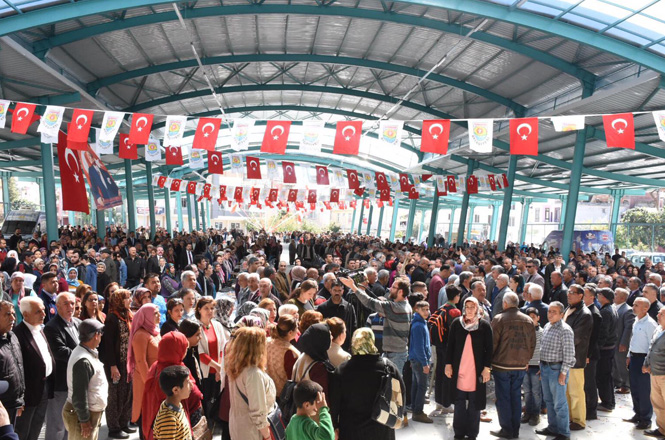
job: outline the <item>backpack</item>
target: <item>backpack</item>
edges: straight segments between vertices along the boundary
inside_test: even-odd
[[[432,345],[441,347],[445,344],[450,326],[450,324],[454,318],[461,316],[461,312],[452,304],[447,303],[432,314],[428,320],[428,325],[430,332],[430,338]]]
[[[299,381],[293,380],[288,380],[281,391],[279,398],[279,406],[281,413],[282,420],[288,425],[291,418],[297,411],[293,395],[294,391],[296,385],[305,378],[311,369],[318,361],[314,361],[306,368]]]
[[[276,403],[268,414],[267,419],[269,425],[271,440],[286,440],[286,429],[289,421],[284,421],[280,408]],[[239,390],[236,383],[237,390],[244,402],[249,406],[249,402],[247,396]]]
[[[400,429],[403,425],[404,417],[406,414],[406,398],[401,380],[397,377],[393,377],[389,368],[386,358],[382,358],[384,369],[381,380],[381,384],[374,402],[371,417],[374,421],[393,429]]]

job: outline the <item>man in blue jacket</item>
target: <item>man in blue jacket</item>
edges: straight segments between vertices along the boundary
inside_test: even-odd
[[[429,303],[426,301],[419,301],[415,306],[415,312],[410,331],[409,348],[408,358],[411,362],[412,372],[411,402],[413,413],[412,420],[424,423],[433,423],[433,420],[426,415],[423,411],[430,370],[431,351],[430,346],[430,338],[427,323],[430,313]]]

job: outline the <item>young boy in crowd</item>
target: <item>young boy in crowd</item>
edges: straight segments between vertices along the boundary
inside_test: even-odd
[[[414,309],[415,311],[411,325],[409,344],[408,358],[410,362],[412,373],[411,398],[411,402],[413,414],[412,420],[424,423],[433,423],[433,420],[426,415],[423,411],[426,396],[425,396],[429,380],[431,358],[430,337],[427,322],[430,315],[429,302],[422,300],[416,303]]]
[[[540,316],[538,310],[534,307],[528,307],[525,312],[533,321],[536,332],[536,345],[533,356],[529,362],[528,367],[527,374],[523,382],[525,399],[525,410],[521,419],[521,423],[529,423],[530,426],[535,426],[539,424],[540,420],[540,412],[542,404],[542,388],[539,375],[540,369],[540,348],[542,333],[542,329],[539,323]]]
[[[154,422],[153,427],[153,438],[156,440],[192,440],[190,425],[186,414],[182,406],[181,402],[189,397],[191,392],[190,372],[186,367],[179,365],[166,367],[160,374],[159,379],[160,387],[167,397],[162,403]]]
[[[286,430],[286,440],[334,440],[335,436],[332,421],[322,388],[319,384],[309,380],[304,380],[297,384],[293,392],[294,401],[297,408],[297,412],[291,419]],[[318,414],[319,421],[318,425],[312,418]]]

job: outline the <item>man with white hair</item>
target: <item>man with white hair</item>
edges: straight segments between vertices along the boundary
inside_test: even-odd
[[[274,295],[272,293],[272,281],[268,278],[263,278],[259,280],[258,291],[249,300],[257,304],[258,304],[264,299],[271,299],[275,303],[275,307],[278,308],[282,305],[281,301]]]
[[[652,283],[654,284],[660,289],[662,282],[662,277],[660,274],[656,273],[651,273],[648,278],[648,283]]]
[[[384,297],[386,293],[384,286],[378,281],[378,274],[377,270],[371,267],[367,267],[364,271],[368,281],[369,286],[369,290],[370,290],[374,297],[379,298]]]
[[[326,299],[327,300],[331,298],[332,292],[332,285],[336,279],[335,273],[327,272],[322,277],[322,286],[318,291],[317,295]]]
[[[543,329],[548,322],[548,312],[549,306],[542,301],[543,295],[544,294],[543,287],[537,284],[531,283],[527,283],[524,288],[525,292],[527,292],[531,299],[529,303],[522,310],[523,314],[527,307],[531,307],[535,308],[538,312],[540,318],[539,323],[540,327]]]
[[[181,275],[181,289],[189,289],[197,291],[199,294],[201,293],[196,280],[196,274],[192,271],[183,271]]]
[[[239,307],[252,298],[258,294],[260,277],[257,273],[250,273],[247,277],[248,284],[246,289],[241,290],[238,295],[236,303],[236,307]]]
[[[498,316],[503,310],[503,299],[506,293],[512,293],[508,285],[509,281],[509,276],[506,274],[499,274],[496,279],[496,286],[499,290],[492,302],[492,311],[494,317]]]

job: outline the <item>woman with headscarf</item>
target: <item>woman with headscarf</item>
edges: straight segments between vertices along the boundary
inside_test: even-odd
[[[8,286],[7,292],[4,295],[4,299],[13,303],[16,317],[15,325],[17,325],[23,321],[23,316],[20,310],[20,302],[23,297],[28,296],[36,296],[35,292],[29,288],[25,288],[24,284],[25,280],[24,273],[17,271],[12,273]]]
[[[134,428],[129,427],[132,410],[132,386],[131,379],[127,373],[127,360],[129,341],[133,315],[129,308],[131,294],[129,290],[120,289],[113,292],[108,300],[109,306],[109,313],[105,320],[104,331],[99,349],[100,357],[103,363],[108,383],[108,403],[105,411],[110,437],[122,437],[122,432],[127,433],[135,432]]]
[[[327,399],[329,398],[328,394],[329,386],[329,374],[333,372],[335,368],[330,361],[328,355],[328,350],[331,344],[331,335],[328,326],[323,323],[318,323],[309,327],[301,336],[298,342],[298,347],[301,353],[293,368],[293,373],[291,379],[299,382],[304,379],[312,380],[317,383],[322,387]]]
[[[164,335],[159,344],[157,361],[153,363],[147,374],[141,412],[142,432],[146,440],[153,440],[153,423],[162,402],[166,397],[159,384],[159,374],[167,367],[175,365],[186,366],[183,362],[189,345],[187,337],[182,333],[175,331]],[[190,422],[190,428],[194,427],[201,421],[202,413],[202,393],[194,383],[194,379],[190,373],[190,379],[193,383],[189,398],[182,401],[182,406]]]
[[[379,423],[372,419],[377,394],[381,388],[382,380],[386,367],[391,376],[399,380],[403,396],[405,387],[400,373],[395,365],[388,359],[382,360],[374,343],[374,335],[371,329],[363,327],[358,329],[353,333],[351,345],[352,358],[338,368],[331,378],[330,397],[330,411],[334,426],[339,430],[339,438],[347,440],[395,440],[395,430]]]
[[[239,322],[242,317],[247,315],[255,308],[259,306],[255,303],[251,301],[246,301],[246,302],[242,304],[238,309],[237,307],[235,322]]]
[[[155,304],[150,303],[142,305],[134,316],[129,339],[128,348],[127,371],[132,380],[133,385],[132,422],[137,423],[141,414],[141,409],[145,380],[146,382],[149,367],[157,360],[158,350],[158,345],[160,340],[159,329],[160,314],[158,308]]]
[[[473,297],[469,297],[464,302],[462,316],[452,322],[447,340],[445,375],[448,379],[444,383],[444,407],[454,403],[455,407],[453,426],[455,438],[464,438],[475,439],[478,435],[481,411],[486,407],[486,388],[485,383],[489,380],[493,346],[492,330],[490,324],[485,320],[481,318],[481,310],[477,300]]]
[[[148,289],[143,287],[139,287],[134,291],[130,308],[135,314],[143,305],[151,303],[151,293]]]
[[[67,272],[67,275],[66,280],[69,287],[69,291],[73,293],[75,293],[76,289],[80,286],[81,282],[81,281],[78,280],[78,271],[75,267],[71,267]]]
[[[98,262],[96,266],[97,266],[97,292],[104,292],[109,284],[113,282],[110,277],[106,272],[106,264],[103,262]]]
[[[214,319],[222,325],[227,341],[230,337],[233,326],[230,319],[235,307],[235,302],[233,298],[227,296],[223,296],[216,300],[216,304],[215,313]]]
[[[167,263],[165,266],[163,273],[160,280],[161,286],[161,294],[164,298],[168,298],[177,293],[180,284],[180,280],[177,280],[175,267],[173,264]]]
[[[262,328],[267,329],[268,325],[270,322],[269,317],[270,319],[270,312],[267,310],[262,308],[256,307],[250,311],[250,316],[255,316],[262,320]]]

